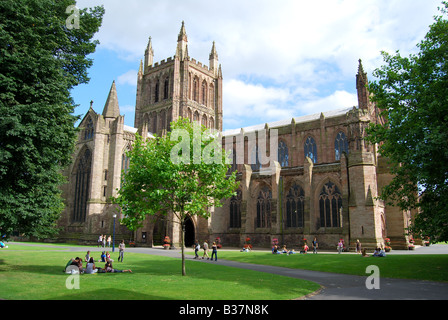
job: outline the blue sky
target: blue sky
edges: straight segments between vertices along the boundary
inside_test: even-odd
[[[102,112],[111,84],[115,79],[121,114],[125,114],[125,124],[133,127],[137,72],[149,38],[152,38],[155,62],[174,56],[181,22],[185,21],[188,43],[189,57],[208,65],[208,57],[215,40],[224,79],[223,89],[224,129],[231,129],[353,106],[357,104],[355,81],[358,65],[358,59],[362,58],[364,69],[372,80],[372,71],[382,65],[381,51],[393,53],[398,49],[404,56],[416,51],[416,44],[423,39],[441,4],[439,0],[324,0],[317,1],[287,0],[279,1],[265,0],[126,0],[77,0],[79,9],[103,4],[106,11],[102,27],[95,37],[101,42],[92,56],[95,64],[89,69],[90,83],[76,88],[71,92],[77,106],[75,113],[84,117],[93,99],[93,109],[98,113]]]

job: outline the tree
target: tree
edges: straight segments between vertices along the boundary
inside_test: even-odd
[[[0,5],[0,233],[9,236],[15,231],[28,236],[44,237],[56,233],[56,222],[63,208],[63,203],[59,187],[63,180],[61,173],[63,167],[70,163],[76,137],[75,121],[79,118],[73,114],[75,107],[69,91],[78,84],[88,82],[87,70],[93,61],[86,56],[94,51],[98,42],[92,40],[93,36],[99,29],[104,11],[102,7],[77,11],[73,0],[1,0]]]
[[[446,18],[448,3],[443,1],[444,8],[439,8],[442,16],[436,16],[425,37],[418,45],[419,52],[403,58],[398,51],[393,55],[382,53],[386,65],[373,71],[378,80],[369,83],[369,91],[373,93],[372,98],[377,104],[386,120],[386,124],[372,124],[368,131],[368,141],[379,144],[379,153],[389,160],[394,178],[383,190],[381,197],[389,203],[394,203],[404,210],[415,210],[416,214],[409,231],[415,235],[431,237],[432,241],[448,241],[448,65],[448,22]]]
[[[195,123],[191,124],[188,119],[180,119],[171,125],[172,131],[165,136],[144,140],[138,134],[132,150],[127,153],[130,158],[130,165],[128,171],[123,175],[121,188],[114,200],[120,207],[124,216],[123,223],[132,230],[141,227],[145,216],[159,214],[166,216],[171,214],[176,218],[172,221],[179,223],[181,228],[182,275],[186,275],[184,250],[185,220],[189,217],[196,216],[207,218],[211,215],[209,209],[212,206],[218,207],[222,206],[221,200],[233,196],[239,184],[235,180],[236,171],[228,175],[229,164],[226,164],[227,155],[223,151],[218,137],[204,127]]]

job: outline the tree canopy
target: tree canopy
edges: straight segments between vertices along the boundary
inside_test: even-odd
[[[128,154],[130,158],[130,165],[128,171],[123,175],[122,184],[117,196],[114,200],[120,207],[124,216],[122,221],[129,229],[139,228],[147,215],[161,214],[165,216],[173,215],[172,221],[179,224],[182,232],[181,246],[182,250],[182,274],[185,275],[185,269],[183,249],[184,237],[184,222],[187,217],[198,216],[205,218],[210,216],[210,207],[217,207],[222,206],[221,200],[233,196],[239,184],[235,181],[236,173],[228,174],[227,156],[223,150],[219,136],[204,127],[185,119],[180,119],[171,125],[171,131],[164,136],[146,140],[137,135],[136,140]]]
[[[75,104],[70,95],[70,90],[77,85],[88,82],[87,70],[92,64],[89,54],[94,52],[98,42],[92,39],[102,23],[103,7],[76,11],[74,0],[1,0],[0,5],[0,233],[9,236],[15,231],[28,236],[45,237],[56,232],[55,223],[64,207],[59,187],[63,180],[60,170],[70,163],[76,137],[75,121],[79,118],[74,115]]]
[[[389,160],[394,178],[383,190],[381,198],[400,207],[404,210],[413,210],[417,213],[409,231],[415,235],[429,237],[434,241],[448,241],[448,67],[447,63],[448,53],[448,23],[446,16],[448,6],[447,2],[443,2],[444,7],[439,8],[442,15],[436,16],[425,37],[417,46],[419,52],[408,57],[401,56],[398,50],[394,55],[382,52],[386,64],[373,72],[378,80],[369,83],[369,89],[372,94],[372,98],[378,105],[387,121],[384,125],[372,124],[368,131],[368,140],[379,145],[379,153]]]

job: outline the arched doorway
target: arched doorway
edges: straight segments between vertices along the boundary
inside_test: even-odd
[[[195,239],[195,229],[194,224],[191,218],[189,217],[188,216],[185,220],[185,247],[191,247],[194,245]]]

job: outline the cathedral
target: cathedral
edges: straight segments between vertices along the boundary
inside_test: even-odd
[[[100,234],[115,235],[116,242],[124,240],[137,246],[156,246],[162,244],[166,235],[170,238],[172,248],[180,245],[180,226],[169,216],[149,216],[138,230],[130,231],[120,223],[120,209],[110,201],[120,187],[122,174],[127,170],[130,161],[125,152],[131,148],[137,132],[149,140],[154,134],[162,135],[169,131],[171,122],[181,117],[186,118],[222,133],[223,145],[233,156],[232,170],[237,170],[237,179],[241,182],[236,195],[229,199],[222,199],[223,207],[211,208],[209,219],[190,217],[186,220],[185,239],[187,248],[196,241],[219,241],[225,247],[241,247],[249,242],[253,247],[270,248],[274,242],[297,250],[305,242],[317,238],[321,249],[335,249],[341,238],[346,248],[352,251],[358,239],[368,249],[384,244],[388,237],[393,248],[402,249],[407,248],[408,239],[404,232],[411,220],[411,213],[386,204],[377,198],[379,192],[391,179],[387,162],[377,152],[377,148],[364,140],[366,126],[383,121],[375,104],[369,100],[366,75],[360,60],[355,82],[358,96],[358,105],[339,110],[325,112],[244,128],[223,131],[222,72],[215,43],[211,45],[208,66],[188,56],[188,40],[185,26],[182,21],[175,55],[159,62],[154,62],[154,52],[150,38],[138,72],[134,127],[126,126],[120,111],[115,83],[111,85],[102,113],[96,113],[91,106],[79,125],[79,131],[72,164],[64,172],[68,182],[62,186],[66,207],[58,223],[61,228],[59,239],[84,243],[95,243]],[[260,159],[259,147],[269,153],[270,139],[275,139],[276,157],[267,164]]]

